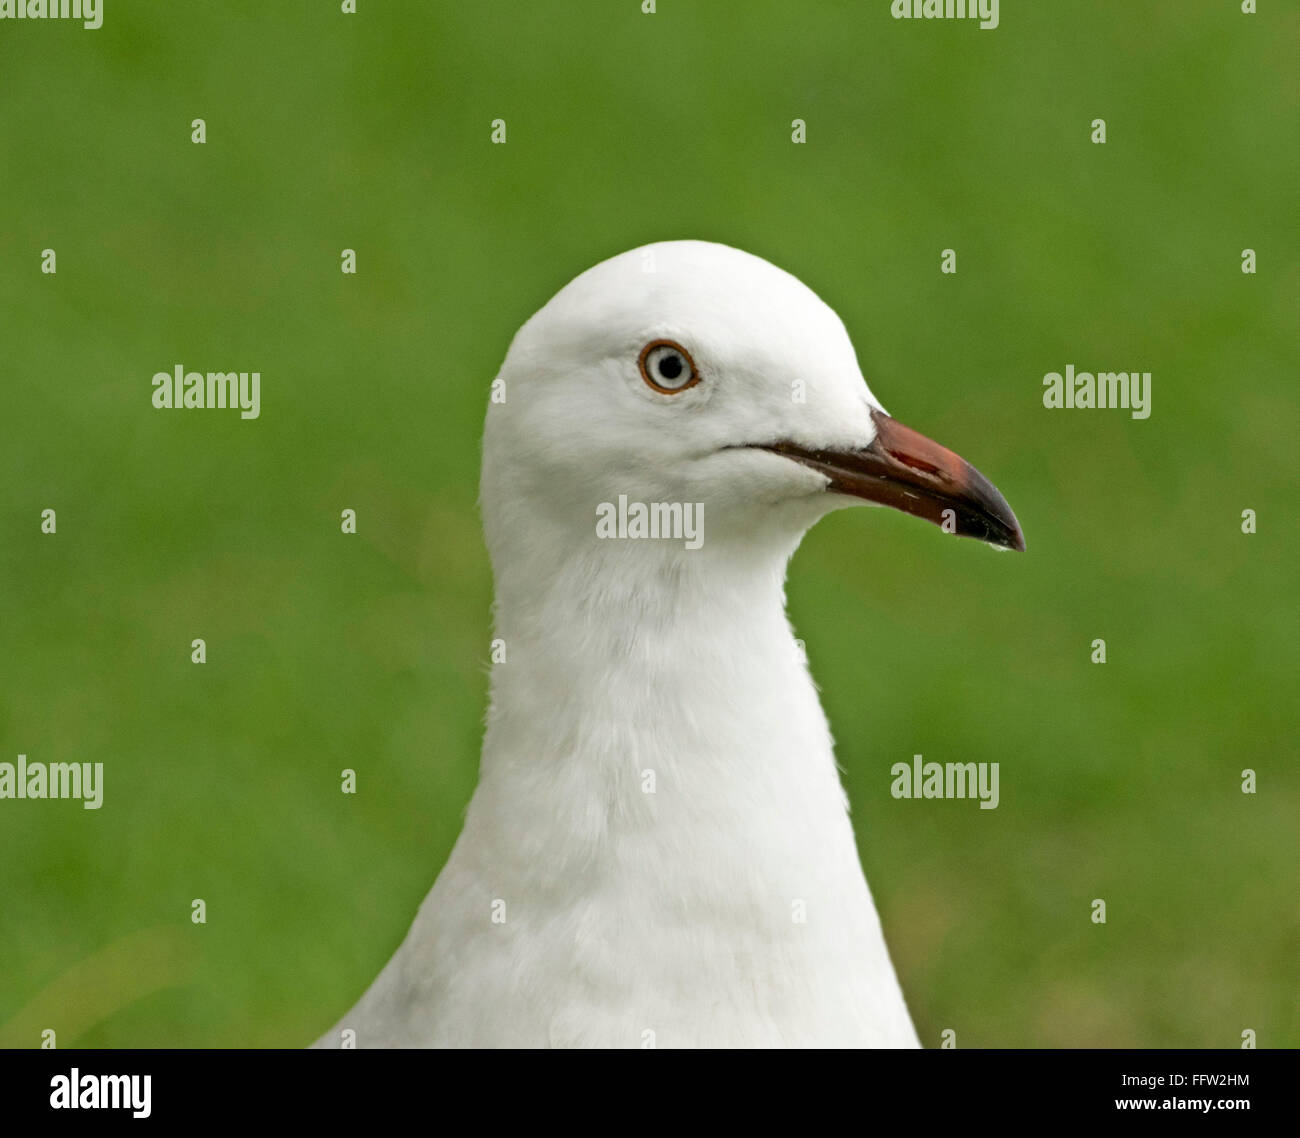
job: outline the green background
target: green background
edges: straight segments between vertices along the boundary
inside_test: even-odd
[[[380,3],[159,3],[107,0],[104,25],[0,22],[0,760],[105,763],[105,804],[0,801],[0,1044],[115,1046],[302,1046],[346,1012],[397,945],[450,849],[474,783],[488,672],[491,584],[475,506],[479,439],[489,383],[517,326],[567,280],[597,260],[651,240],[700,236],[759,253],[804,279],[844,316],[873,389],[893,414],[972,459],[1009,497],[1028,535],[1029,554],[998,556],[890,511],[846,511],[815,528],[791,566],[790,603],[835,732],[865,865],[922,1041],[953,1027],[959,1046],[1237,1046],[1248,1027],[1265,1047],[1300,1045],[1300,775],[1297,771],[1296,471],[1300,13],[1272,0],[1245,16],[1236,0],[1002,2],[1001,26],[891,20],[888,0],[786,3],[616,2]],[[176,366],[262,373],[262,417],[152,409],[150,376]],[[888,767],[917,753],[938,761],[1000,761],[1002,805],[892,800]],[[1041,378],[1066,366],[1153,372],[1153,414],[1044,410]],[[342,508],[358,510],[358,535],[340,534]],[[341,249],[357,250],[359,275],[340,273]],[[959,274],[939,273],[942,249],[957,250]],[[342,769],[358,771],[359,794],[340,794]],[[1242,249],[1258,250],[1259,274],[1241,273]],[[53,507],[59,532],[40,534],[40,510]],[[1091,923],[1091,899],[1107,900],[1108,924]],[[207,925],[190,923],[192,898],[208,903]],[[1245,767],[1258,771],[1259,794],[1240,792]],[[207,640],[208,663],[189,662],[194,637]],[[1095,117],[1107,119],[1109,142],[1089,142]],[[488,141],[496,117],[508,122],[507,145]],[[1258,511],[1258,534],[1240,532],[1244,508]]]

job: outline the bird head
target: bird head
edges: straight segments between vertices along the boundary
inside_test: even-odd
[[[499,375],[485,430],[482,498],[489,542],[506,527],[545,524],[577,541],[597,541],[594,522],[602,502],[701,504],[708,542],[773,533],[799,535],[829,510],[862,503],[888,506],[1000,548],[1024,550],[1024,539],[1014,513],[998,490],[966,460],[887,415],[862,376],[848,333],[836,313],[798,279],[757,257],[723,245],[676,240],[635,249],[598,264],[569,283],[518,331]]]

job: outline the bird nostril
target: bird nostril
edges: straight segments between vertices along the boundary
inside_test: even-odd
[[[916,470],[932,475],[940,474],[941,468],[919,457],[897,450],[889,450],[890,456],[902,464]]]

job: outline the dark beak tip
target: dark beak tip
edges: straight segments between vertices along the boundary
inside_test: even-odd
[[[996,522],[1001,531],[996,537],[991,534],[987,539],[1003,548],[1018,552],[1027,552],[1027,543],[1022,529],[1017,518],[1000,494],[996,494],[1001,508],[995,507],[991,512],[992,519]]]
[[[956,529],[956,535],[971,538],[998,549],[1020,552],[1026,551],[1027,547],[1023,532],[1014,516],[1009,513],[1005,515],[994,514],[967,516],[964,520],[966,524]]]

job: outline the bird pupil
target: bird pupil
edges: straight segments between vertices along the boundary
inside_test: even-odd
[[[662,376],[669,379],[675,379],[679,377],[683,369],[683,364],[680,356],[673,354],[668,354],[660,362],[659,369]]]

